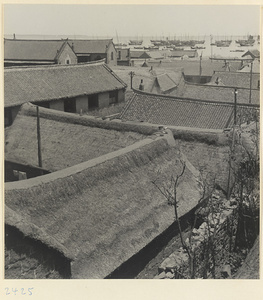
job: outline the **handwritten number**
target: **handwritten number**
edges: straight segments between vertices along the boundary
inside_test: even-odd
[[[28,288],[29,296],[33,295],[32,294],[31,290],[33,290],[33,288]]]
[[[10,294],[9,289],[9,288],[5,288],[6,292],[6,295],[9,295]]]
[[[12,291],[16,297],[16,293],[18,292],[17,288],[13,289],[12,287]]]
[[[26,295],[26,293],[24,293],[24,288],[21,288],[21,293],[22,295]]]

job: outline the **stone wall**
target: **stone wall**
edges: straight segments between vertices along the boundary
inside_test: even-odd
[[[190,247],[193,258],[193,278],[222,278],[222,276],[231,277],[231,272],[236,272],[236,267],[235,262],[232,258],[234,255],[233,251],[235,243],[235,235],[237,227],[237,203],[233,198],[229,201],[224,199],[222,209],[219,213],[210,213],[204,222],[199,227],[192,230],[191,239],[190,243],[188,237],[185,241],[185,243],[189,249]],[[184,279],[191,278],[190,274],[189,259],[186,249],[180,247],[161,263],[158,269],[159,273],[154,279]],[[214,201],[218,200],[218,195],[213,195]],[[222,270],[222,265],[228,266],[223,269]]]

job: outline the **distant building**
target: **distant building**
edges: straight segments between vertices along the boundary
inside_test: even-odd
[[[250,58],[254,60],[255,59],[260,60],[260,51],[256,49],[252,50],[249,50],[242,55],[242,57],[249,59]]]
[[[145,51],[141,50],[140,50],[131,50],[130,53],[131,58],[134,59],[148,59],[152,57]]]
[[[114,45],[113,40],[114,39],[95,39],[89,40],[72,39],[68,40],[68,44],[69,43],[76,54],[78,59],[78,63],[88,62],[102,60],[100,59],[105,59],[106,64],[113,66],[117,66],[117,52]]]
[[[117,65],[126,66],[130,66],[131,55],[130,54],[130,48],[116,48],[117,54]]]
[[[170,55],[168,56],[172,57],[184,59],[190,58],[194,58],[198,57],[198,53],[197,50],[172,50],[171,52],[170,50]]]
[[[39,65],[62,64],[77,64],[77,57],[75,53],[67,41],[43,40],[32,40],[4,39],[4,67],[13,66],[24,66]]]
[[[4,78],[5,100],[4,104],[5,112],[5,126],[11,125],[20,107],[24,103],[29,102],[52,109],[68,112],[79,113],[98,108],[106,107],[114,103],[124,101],[124,93],[127,86],[103,61],[83,64],[60,66],[45,66],[30,68],[6,68],[4,74]]]

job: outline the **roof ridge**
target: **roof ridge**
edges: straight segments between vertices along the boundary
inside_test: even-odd
[[[181,97],[174,96],[168,95],[158,94],[146,92],[137,89],[133,89],[134,93],[136,94],[140,94],[148,96],[156,97],[160,97],[164,99],[165,100],[172,100],[187,101],[197,103],[202,103],[220,106],[234,106],[234,103],[228,102],[220,102],[209,100],[198,99]],[[237,106],[241,106],[240,107],[244,106],[255,107],[259,107],[259,105],[258,104],[246,103],[237,103]]]
[[[101,59],[103,60],[80,63],[66,65],[58,64],[35,66],[28,66],[10,67],[6,67],[4,68],[4,72],[17,71],[25,71],[25,70],[29,71],[35,69],[52,69],[56,68],[58,69],[67,68],[71,68],[75,67],[75,68],[87,66],[105,65],[105,59]]]

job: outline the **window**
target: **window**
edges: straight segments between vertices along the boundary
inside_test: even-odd
[[[121,51],[118,51],[118,59],[121,59]]]
[[[111,60],[115,59],[114,58],[114,55],[112,51],[111,53]]]

